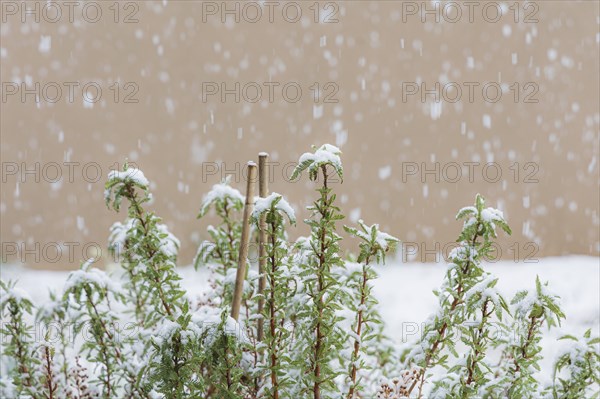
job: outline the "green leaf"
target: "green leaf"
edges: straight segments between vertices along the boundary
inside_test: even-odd
[[[572,335],[566,334],[568,335],[564,335],[557,339],[560,340],[569,340],[578,341],[578,338]]]

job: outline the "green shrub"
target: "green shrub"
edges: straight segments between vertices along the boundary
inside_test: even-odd
[[[127,203],[127,218],[111,227],[109,247],[123,269],[119,280],[85,262],[79,270],[71,272],[61,293],[52,293],[49,301],[36,310],[29,297],[11,282],[1,282],[2,348],[0,395],[9,398],[174,398],[240,399],[425,398],[583,398],[598,395],[599,371],[598,341],[588,330],[583,337],[564,336],[573,345],[556,359],[553,385],[543,387],[535,378],[540,366],[542,329],[556,326],[564,317],[556,296],[537,278],[535,290],[519,292],[509,304],[496,289],[498,279],[485,270],[481,262],[492,253],[497,230],[512,233],[501,212],[485,206],[485,200],[477,194],[475,205],[460,209],[456,218],[464,221],[457,247],[451,252],[444,280],[435,294],[440,308],[425,321],[421,338],[402,354],[386,335],[371,287],[379,266],[399,241],[375,225],[344,226],[345,231],[359,241],[357,255],[341,256],[338,223],[344,218],[330,182],[333,177],[344,178],[340,149],[327,144],[301,156],[292,178],[307,172],[310,179],[321,184],[305,221],[311,234],[289,244],[286,229],[296,223],[295,213],[280,193],[256,199],[252,220],[252,230],[266,236],[263,277],[249,271],[244,288],[240,320],[229,317],[241,235],[244,198],[227,180],[215,185],[202,202],[199,219],[213,210],[220,223],[207,227],[208,239],[199,247],[193,267],[208,270],[210,290],[194,298],[183,289],[176,267],[179,242],[156,215],[143,208],[152,199],[148,181],[140,170],[127,166],[110,174],[105,191],[106,205],[117,212]],[[57,337],[32,338],[34,316],[38,323],[57,325]],[[85,339],[69,339],[68,326]],[[266,280],[264,291],[257,288],[260,277]],[[500,362],[492,354],[500,352]]]

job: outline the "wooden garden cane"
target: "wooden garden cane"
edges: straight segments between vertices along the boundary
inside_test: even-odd
[[[238,260],[238,265],[232,304],[231,317],[237,321],[239,317],[240,310],[243,293],[243,288],[247,270],[247,263],[250,227],[250,218],[254,205],[254,187],[257,176],[257,164],[251,161],[247,163],[248,171],[246,193],[246,197],[243,218],[242,232]]]
[[[262,317],[265,301],[264,297],[264,293],[266,285],[266,277],[265,273],[267,257],[266,256],[266,246],[267,236],[266,215],[264,214],[260,216],[259,225],[259,278],[258,293],[259,297],[258,306],[258,313],[261,317],[258,319],[257,334],[257,338],[260,343],[264,337],[264,320]],[[264,199],[268,194],[268,183],[269,175],[267,167],[267,162],[269,157],[268,153],[262,152],[259,155],[258,173],[259,175],[259,196]]]

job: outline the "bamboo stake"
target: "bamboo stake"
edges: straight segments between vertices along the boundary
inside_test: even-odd
[[[258,303],[258,312],[261,316],[258,320],[258,328],[257,338],[260,343],[264,337],[264,320],[262,317],[265,301],[264,297],[264,293],[266,285],[266,246],[267,236],[266,215],[264,214],[260,216],[259,225],[259,276],[260,274],[258,289],[259,300]],[[269,157],[268,153],[262,152],[259,155],[258,173],[259,175],[259,195],[262,199],[268,196],[268,183],[269,175],[267,167],[267,162]]]
[[[251,161],[247,163],[248,170],[245,205],[244,209],[243,218],[242,233],[239,251],[238,262],[238,266],[233,297],[231,313],[231,317],[237,321],[239,317],[240,310],[243,293],[243,287],[246,276],[249,239],[250,231],[250,218],[254,205],[254,188],[257,177],[257,164]]]

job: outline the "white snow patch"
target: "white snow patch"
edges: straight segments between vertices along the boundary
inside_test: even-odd
[[[392,169],[391,166],[388,165],[379,169],[379,174],[378,172],[379,178],[379,179],[384,180],[385,180],[391,176]]]
[[[276,204],[274,208],[286,214],[291,221],[295,224],[295,214],[293,209],[288,202],[284,199],[282,195],[274,192],[268,196],[264,198],[256,197],[255,202],[254,209],[252,215],[253,219],[258,219],[261,214],[269,210],[272,206],[275,201],[278,200],[277,204]]]
[[[114,170],[108,173],[108,181],[115,179],[120,180],[124,182],[131,181],[143,187],[149,187],[149,182],[140,169],[134,168],[129,168],[125,171],[118,171]]]
[[[38,50],[42,53],[49,53],[51,49],[51,36],[46,36],[42,35],[38,46]]]
[[[491,120],[491,116],[488,114],[484,114],[483,116],[483,120],[482,120],[484,127],[488,128],[486,129],[491,129],[492,124]]]

